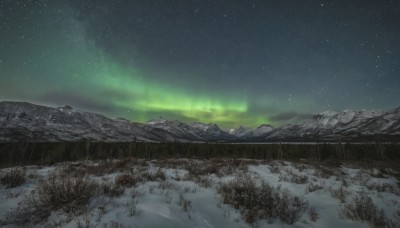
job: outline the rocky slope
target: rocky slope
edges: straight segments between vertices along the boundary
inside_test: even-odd
[[[184,123],[177,120],[172,121],[161,118],[149,121],[144,124],[134,123],[122,118],[111,119],[99,114],[79,111],[69,106],[55,108],[31,104],[24,102],[0,102],[0,141],[6,142],[19,141],[78,141],[82,140],[99,141],[121,141],[170,142],[178,141],[183,142],[202,142],[206,141],[229,142],[258,142],[281,141],[354,141],[373,140],[377,137],[387,141],[400,141],[400,108],[385,111],[373,110],[347,110],[340,112],[327,111],[317,114],[311,119],[295,124],[290,124],[275,128],[270,125],[264,124],[254,129],[242,127],[230,130],[229,133],[219,128],[217,124],[191,123]]]

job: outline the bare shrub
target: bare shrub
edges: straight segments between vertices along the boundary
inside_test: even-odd
[[[354,179],[354,180],[358,180],[360,184],[361,185],[366,186],[369,181],[370,183],[371,177],[368,173],[364,172],[361,169],[357,174],[355,178]]]
[[[364,195],[360,195],[355,197],[352,201],[347,204],[344,204],[339,212],[339,214],[342,218],[346,218],[355,221],[359,221],[366,222],[375,227],[385,227],[387,223],[387,217],[386,219],[383,209],[379,210],[374,204],[370,197]]]
[[[271,163],[269,167],[271,173],[279,173],[280,172],[280,168],[278,164],[274,163]]]
[[[188,163],[187,170],[189,171],[189,175],[194,176],[201,176],[214,174],[220,177],[233,174],[234,173],[238,170],[242,170],[243,172],[247,172],[248,168],[247,165],[245,165],[243,161],[235,159],[229,159],[225,160],[219,159],[214,159],[210,161],[212,162],[196,162],[192,161],[189,165]]]
[[[176,186],[175,185],[173,182],[169,181],[162,181],[160,182],[158,187],[163,190],[170,189],[171,189]]]
[[[390,220],[388,220],[388,226],[391,228],[400,228],[400,209],[398,209],[394,214],[394,220],[396,221]]]
[[[131,187],[136,185],[139,181],[139,179],[133,175],[131,174],[119,174],[115,179],[115,181],[116,185],[126,187]]]
[[[149,194],[153,194],[155,187],[154,185],[149,185],[149,189],[147,190],[149,190]]]
[[[156,172],[146,172],[141,175],[143,176],[141,176],[144,181],[165,181],[167,179],[165,174],[159,167]]]
[[[136,198],[143,197],[145,195],[145,191],[143,191],[140,189],[132,189],[130,193],[130,196],[134,199],[138,199]]]
[[[160,160],[155,161],[158,167],[166,168],[177,169],[186,169],[187,165],[187,160],[179,159],[170,159],[164,160],[160,159]]]
[[[27,223],[31,223],[36,224],[41,222],[45,220],[51,213],[51,209],[44,204],[39,198],[36,194],[30,194],[23,199],[18,205],[15,209],[11,210],[7,215],[7,224],[14,224],[20,226],[26,225]]]
[[[179,205],[182,206],[183,211],[187,212],[192,208],[191,203],[191,201],[185,198],[184,197],[181,193],[179,196]]]
[[[130,199],[126,202],[125,207],[129,217],[130,215],[131,217],[137,214],[137,208],[138,200],[136,200],[132,198],[133,199]]]
[[[306,192],[313,192],[318,190],[323,189],[323,186],[319,185],[320,184],[309,183],[306,188]]]
[[[13,168],[3,174],[0,180],[2,184],[8,188],[13,188],[25,183],[26,179],[25,178],[25,172],[23,169],[19,168]]]
[[[60,169],[60,174],[62,175],[66,175],[77,178],[80,177],[82,177],[86,175],[87,171],[86,169],[87,167],[80,163],[68,163],[63,165],[61,171]]]
[[[194,184],[193,186],[186,186],[183,188],[183,192],[186,193],[190,192],[193,193],[197,192],[197,188]]]
[[[314,222],[316,222],[318,218],[318,213],[315,207],[313,206],[309,208],[309,212],[310,220]]]
[[[184,174],[183,180],[192,181],[198,184],[202,187],[208,188],[211,187],[212,183],[212,180],[209,175],[194,175],[189,173],[185,175]]]
[[[304,212],[307,208],[308,207],[308,203],[302,198],[298,196],[293,196],[287,191],[282,191],[281,194],[280,202],[278,206],[278,210],[279,212],[278,216],[282,222],[289,224],[292,224],[299,220],[299,219]]]
[[[39,181],[38,185],[36,190],[39,197],[40,201],[49,206],[55,211],[61,209],[66,213],[74,213],[81,210],[89,201],[89,199],[95,195],[98,185],[93,181],[92,181],[87,178],[75,178],[50,175],[48,179]]]
[[[385,170],[384,169],[368,168],[363,168],[362,170],[361,168],[361,172],[367,173],[370,176],[376,178],[385,178],[385,176],[383,172],[381,172]]]
[[[200,176],[198,182],[201,187],[203,187],[207,188],[211,187],[212,183],[212,181],[210,177],[208,176]]]
[[[82,173],[84,173],[97,176],[103,176],[103,175],[112,173],[120,171],[124,171],[128,162],[128,160],[117,161],[103,160],[105,161],[101,161],[97,164],[93,165],[87,165],[85,168],[85,172]]]
[[[365,186],[370,190],[374,190],[378,192],[390,192],[397,195],[400,195],[400,190],[394,185],[387,183],[370,183]]]
[[[17,208],[10,212],[8,217],[9,223],[16,224],[37,223],[42,221],[50,215],[51,211],[56,211],[60,210],[68,214],[78,215],[82,213],[86,207],[90,199],[95,196],[98,188],[98,185],[94,182],[86,178],[75,178],[68,176],[51,175],[45,180],[40,180],[35,190],[21,201]]]
[[[327,179],[335,175],[335,171],[331,168],[319,165],[315,165],[316,173],[319,177]]]
[[[301,172],[302,172],[306,169],[308,168],[305,164],[293,163],[292,164],[293,166]]]
[[[100,186],[101,193],[107,196],[112,197],[117,197],[123,194],[124,193],[124,189],[119,185],[118,185],[114,182],[105,182],[107,183],[102,183]]]
[[[328,190],[331,194],[332,197],[339,199],[341,203],[343,203],[345,202],[347,197],[350,193],[344,186],[342,186],[336,189],[332,188],[333,187],[328,188]]]
[[[11,191],[7,191],[6,194],[5,198],[8,199],[12,198],[16,198],[25,193],[25,190],[23,189],[14,189]]]
[[[286,173],[281,173],[279,177],[279,181],[285,181],[300,184],[304,184],[308,182],[308,176],[300,174],[297,174],[292,171],[293,170],[287,169],[286,168]]]
[[[391,228],[400,228],[400,210],[396,210],[398,211],[394,213],[394,220],[388,219],[386,221],[386,227]]]
[[[296,222],[304,212],[308,206],[308,203],[304,201],[301,197],[291,195],[287,190],[280,189],[282,187],[275,188],[265,183],[262,183],[261,187],[257,187],[255,182],[251,178],[241,177],[233,181],[222,184],[217,191],[221,194],[223,203],[232,205],[237,209],[239,209],[245,221],[251,224],[255,222],[257,218],[273,219],[278,218],[283,222],[288,224],[292,224]]]

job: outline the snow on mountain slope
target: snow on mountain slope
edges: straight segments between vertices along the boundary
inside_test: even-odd
[[[113,120],[98,114],[77,111],[68,106],[57,108],[46,107],[23,102],[0,102],[0,126],[2,130],[0,132],[0,141],[74,141],[82,139],[100,141],[161,141],[168,137],[162,135],[158,135],[144,129],[136,124],[125,121],[117,120]]]
[[[273,129],[273,127],[271,125],[267,124],[263,124],[258,127],[253,129],[249,128],[244,128],[246,127],[240,126],[239,128],[231,130],[230,134],[235,135],[236,137],[245,139],[248,138],[254,138],[259,137],[268,133],[272,131]]]
[[[216,124],[211,124],[213,123],[206,124],[198,122],[194,122],[196,123],[191,123],[190,126],[192,126],[196,134],[200,136],[202,138],[206,140],[223,140],[234,139],[234,136],[233,136],[226,132],[220,129],[218,125]]]
[[[250,132],[254,130],[254,129],[243,127],[245,126],[240,126],[239,128],[233,129],[230,130],[229,133],[237,137],[242,137]]]
[[[274,129],[271,125],[266,124],[262,124],[264,125],[261,125],[252,131],[245,135],[247,137],[258,137],[264,134],[266,134],[270,132]]]
[[[146,123],[146,129],[152,129],[154,128],[163,129],[183,139],[198,141],[213,140],[221,140],[232,139],[233,137],[229,134],[220,129],[216,124],[206,124],[198,122],[187,124],[174,119],[174,121],[163,119],[165,118],[159,118],[161,119],[151,120]]]
[[[189,125],[180,121],[176,120],[173,121],[164,119],[165,118],[159,118],[161,119],[147,121],[145,125],[145,129],[151,130],[154,129],[162,129],[170,133],[171,133],[178,138],[189,140],[197,141],[201,141],[203,139],[195,133],[195,129]]]
[[[360,136],[381,135],[400,135],[400,108],[388,110],[389,111],[373,110],[346,110],[337,113],[330,111],[324,112],[317,114],[311,119],[295,124],[291,124],[279,127],[261,136],[266,140],[277,139],[299,139],[304,138],[317,139],[330,139],[355,138]]]
[[[69,106],[55,108],[36,105],[24,102],[0,102],[0,141],[71,141],[82,140],[105,141],[152,141],[156,142],[175,141],[189,142],[194,141],[268,141],[335,140],[356,140],[363,136],[378,136],[392,139],[400,136],[400,107],[386,111],[374,110],[345,110],[341,112],[328,111],[317,114],[312,118],[298,123],[290,124],[275,128],[269,125],[264,124],[254,129],[250,129],[243,127],[231,130],[230,134],[219,128],[217,124],[206,124],[197,122],[188,124],[176,120],[172,121],[162,118],[149,121],[145,124],[133,123],[123,118],[111,119],[99,114],[79,111]]]

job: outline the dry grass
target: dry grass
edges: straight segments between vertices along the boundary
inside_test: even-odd
[[[329,178],[336,175],[336,171],[335,173],[334,168],[327,167],[320,165],[316,165],[315,168],[316,175],[322,178],[328,179]]]
[[[162,168],[158,168],[156,172],[148,172],[148,171],[141,174],[141,178],[145,181],[164,181],[166,180],[166,176],[164,172],[160,169]]]
[[[117,197],[123,194],[125,190],[119,185],[118,185],[114,182],[105,182],[100,185],[101,194],[105,195],[109,197]]]
[[[88,204],[90,199],[97,194],[98,185],[87,178],[76,178],[69,176],[50,175],[46,180],[40,180],[35,190],[22,201],[15,210],[10,212],[8,218],[10,223],[21,225],[28,223],[37,223],[42,221],[50,215],[51,211],[56,211],[60,210],[68,214],[78,215],[82,213]]]
[[[269,168],[271,173],[278,173],[280,172],[280,168],[278,164],[274,162],[272,162],[271,164],[270,162]]]
[[[308,203],[304,201],[301,197],[291,195],[287,190],[272,187],[265,183],[262,183],[261,187],[257,187],[255,182],[248,176],[238,178],[234,181],[222,184],[217,191],[221,194],[223,203],[232,205],[241,212],[243,219],[252,225],[258,218],[263,219],[272,219],[279,218],[283,223],[292,224],[296,222],[304,212],[308,206]]]
[[[285,181],[294,183],[299,184],[305,184],[307,183],[309,179],[308,176],[300,174],[298,174],[294,173],[291,169],[285,169],[285,173],[281,173],[279,177],[279,181]]]
[[[165,195],[167,204],[171,204],[172,200],[177,200],[183,211],[191,217],[192,202],[184,197],[184,193],[196,193],[198,186],[206,188],[218,186],[218,192],[221,197],[221,202],[231,205],[239,211],[243,219],[250,224],[254,224],[259,219],[279,219],[282,223],[291,224],[296,223],[304,213],[313,222],[317,221],[319,216],[315,207],[308,207],[308,202],[301,197],[293,195],[288,191],[279,186],[275,187],[254,180],[248,171],[248,165],[259,165],[260,161],[229,159],[191,160],[173,160],[151,161],[127,159],[120,161],[102,161],[97,164],[85,163],[78,163],[63,165],[60,175],[50,175],[48,180],[40,180],[35,190],[20,203],[18,207],[10,213],[7,219],[9,224],[24,225],[42,222],[54,211],[59,211],[74,216],[82,213],[88,204],[97,205],[95,201],[99,198],[104,197],[119,206],[125,207],[128,216],[136,216],[138,212],[136,208],[139,196],[143,194],[134,187],[141,183],[152,181],[148,187],[150,195],[156,189],[161,189],[160,192]],[[357,196],[353,201],[342,206],[340,213],[343,218],[367,222],[373,226],[379,227],[383,224],[388,227],[396,227],[400,220],[400,211],[398,211],[398,220],[392,221],[386,218],[382,210],[378,210],[369,200]],[[291,164],[300,171],[310,172],[311,164],[305,164],[268,162],[271,173],[279,173],[279,181],[286,181],[299,184],[306,184],[306,193],[312,192],[323,189],[325,179],[314,177],[308,177],[287,165]],[[316,165],[316,176],[327,178],[335,176],[345,182],[346,180],[336,167],[325,167]],[[25,171],[16,169],[2,176],[1,181],[3,185],[16,182],[22,177],[24,181],[12,186],[17,186],[25,182]],[[350,193],[346,188],[344,184],[339,188],[325,188],[330,194],[344,204]],[[395,192],[399,189],[396,185],[381,184],[367,184],[366,188],[380,192]],[[220,184],[215,181],[216,177],[223,177],[228,175],[238,176],[234,181]],[[162,168],[180,169],[175,171],[175,178],[171,174],[171,181]],[[121,203],[113,197],[126,196],[125,192],[131,194],[131,198]],[[181,187],[176,181],[192,181],[196,183],[192,186]],[[360,172],[359,176],[364,177],[362,183],[369,181],[371,176],[365,172]],[[178,199],[171,197],[171,189],[177,190],[181,194]],[[93,176],[102,176],[101,185],[88,179],[89,175],[95,179],[101,179]],[[106,174],[117,173],[116,177],[110,181]],[[378,177],[388,176],[381,171],[374,174]],[[229,217],[224,210],[224,216]],[[362,204],[366,208],[360,208]],[[94,201],[90,200],[94,197]]]
[[[385,183],[370,183],[365,186],[370,190],[374,190],[378,192],[389,192],[398,195],[400,195],[400,192],[399,187],[396,186],[391,184]]]
[[[369,224],[374,227],[384,227],[388,224],[387,219],[383,210],[379,210],[374,204],[370,197],[364,195],[360,195],[355,197],[352,201],[348,203],[343,205],[339,213],[341,217],[349,219],[355,221],[367,222]]]
[[[308,193],[323,189],[324,188],[323,186],[319,184],[309,183],[306,188],[306,192]]]
[[[13,188],[22,185],[26,180],[25,176],[25,172],[23,169],[19,168],[13,168],[6,172],[2,175],[0,180],[2,184],[8,188]]]
[[[347,196],[351,193],[343,186],[340,187],[336,189],[331,187],[327,189],[331,194],[332,197],[339,199],[341,203],[342,203],[346,202]]]
[[[318,213],[315,207],[310,207],[309,210],[309,216],[311,221],[316,222],[318,218]]]
[[[132,187],[136,185],[139,181],[139,178],[131,174],[119,174],[115,179],[115,183],[117,186],[126,187]]]
[[[182,206],[183,211],[187,212],[192,208],[191,203],[191,201],[187,199],[181,194],[179,196],[179,202],[178,202],[180,206]]]

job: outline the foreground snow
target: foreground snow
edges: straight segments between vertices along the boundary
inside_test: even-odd
[[[379,170],[343,165],[339,167],[329,167],[280,161],[267,162],[250,160],[236,160],[216,161],[190,160],[178,160],[119,162],[121,161],[68,163],[54,165],[49,167],[31,166],[25,167],[26,182],[12,189],[0,184],[0,226],[9,227],[19,226],[9,219],[9,215],[25,197],[29,195],[36,187],[39,179],[46,180],[50,175],[64,173],[68,171],[76,175],[84,173],[97,183],[115,183],[119,176],[126,174],[141,176],[142,180],[132,186],[124,186],[121,195],[114,196],[98,194],[92,197],[89,204],[80,215],[67,214],[61,211],[53,211],[50,216],[40,223],[36,224],[23,224],[24,226],[41,227],[45,224],[53,226],[72,227],[252,227],[284,227],[288,226],[297,227],[371,227],[367,222],[349,220],[340,215],[341,208],[348,203],[358,195],[365,195],[371,198],[378,209],[383,209],[386,217],[395,223],[400,221],[396,216],[400,207],[400,190],[398,181],[394,176],[398,174],[390,169]],[[235,209],[232,205],[223,203],[218,188],[223,184],[236,179],[241,176],[250,178],[260,185],[263,181],[273,187],[280,186],[296,196],[301,196],[308,204],[308,208],[293,225],[283,224],[279,219],[258,219],[252,224],[246,223],[240,209]],[[106,171],[102,170],[94,172],[88,170],[103,167],[113,167]],[[347,194],[338,197],[335,193],[341,190]],[[2,176],[12,168],[0,170]],[[317,218],[311,216],[313,209],[317,213]],[[154,176],[144,181],[147,174]]]

